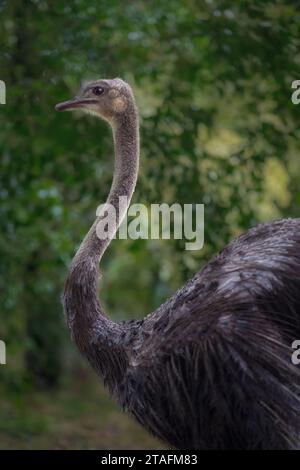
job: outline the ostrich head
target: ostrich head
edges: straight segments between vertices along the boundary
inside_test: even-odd
[[[97,80],[84,83],[78,95],[77,95],[72,99],[56,105],[56,110],[60,111],[80,109],[90,114],[93,114],[110,122],[129,111],[130,104],[134,102],[132,91],[129,85],[118,77],[114,79],[106,80]]]

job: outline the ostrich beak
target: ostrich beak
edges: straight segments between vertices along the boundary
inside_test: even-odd
[[[55,107],[56,110],[59,111],[74,110],[72,109],[82,108],[86,105],[90,104],[94,104],[98,102],[97,101],[91,98],[87,98],[77,97],[77,96],[72,99],[58,104]]]

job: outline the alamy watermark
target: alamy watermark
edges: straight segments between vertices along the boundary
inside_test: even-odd
[[[5,105],[6,103],[6,85],[4,81],[0,80],[0,103],[1,105]]]
[[[2,340],[0,340],[0,365],[5,365],[6,363],[6,345],[4,341]]]
[[[292,344],[292,349],[296,350],[292,353],[291,360],[294,365],[299,365],[300,363],[300,340],[294,340]]]
[[[300,80],[294,80],[291,85],[292,89],[296,90],[292,93],[291,97],[291,100],[293,104],[298,105],[300,102]]]
[[[124,239],[150,239],[154,240],[163,239],[169,239],[173,238],[178,240],[182,239],[186,240],[185,247],[186,250],[199,250],[203,247],[204,241],[204,204],[184,204],[183,206],[177,203],[170,205],[165,203],[157,204],[151,204],[149,207],[143,204],[132,204],[127,211],[128,199],[126,196],[120,196],[117,205],[107,203],[100,205],[97,209],[96,215],[99,219],[96,228],[96,232],[99,239],[104,240],[113,238]],[[119,229],[117,230],[119,220],[121,223]]]

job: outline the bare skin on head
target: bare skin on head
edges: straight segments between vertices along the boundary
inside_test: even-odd
[[[111,80],[98,80],[90,82],[84,84],[79,94],[71,100],[56,105],[56,110],[61,111],[78,109],[78,108],[85,112],[94,114],[101,118],[106,120],[113,124],[114,120],[118,118],[120,114],[124,113],[129,105],[132,104],[132,97],[133,99],[131,88],[122,80],[118,78]]]
[[[98,298],[99,263],[111,240],[98,238],[96,232],[97,218],[83,241],[70,266],[63,297],[65,314],[74,341],[122,407],[128,411],[149,431],[172,446],[183,449],[299,449],[300,423],[300,369],[291,364],[291,343],[300,337],[300,219],[281,220],[257,226],[234,240],[167,301],[143,320],[117,323],[108,318]],[[138,113],[132,90],[125,81],[118,79],[87,82],[76,97],[55,107],[59,111],[80,109],[107,121],[112,126],[115,151],[114,179],[106,202],[114,205],[120,222],[124,214],[119,212],[119,196],[126,196],[129,204],[136,184],[139,160],[139,132]]]

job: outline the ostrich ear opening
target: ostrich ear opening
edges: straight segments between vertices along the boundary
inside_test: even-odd
[[[113,99],[113,107],[115,112],[117,113],[121,113],[125,111],[127,107],[127,103],[125,98],[118,96],[120,97],[116,97],[118,98]]]

